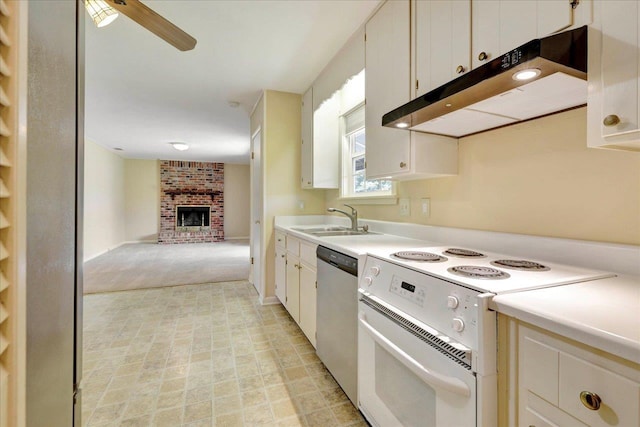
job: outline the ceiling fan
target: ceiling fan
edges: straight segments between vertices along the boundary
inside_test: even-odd
[[[118,16],[115,11],[120,12],[178,49],[182,51],[192,50],[198,41],[194,38],[172,23],[138,0],[84,0],[85,6],[94,21],[98,27],[106,25],[114,20]]]

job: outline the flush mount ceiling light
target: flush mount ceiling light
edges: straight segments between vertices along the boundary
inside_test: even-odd
[[[107,4],[104,0],[84,0],[85,7],[91,18],[95,24],[99,28],[104,27],[112,22],[119,16],[118,12]]]
[[[539,76],[541,74],[541,70],[536,68],[531,68],[533,69],[529,69],[521,70],[515,73],[512,77],[515,80],[520,81],[524,81],[532,79]]]
[[[189,149],[189,145],[185,143],[181,142],[171,142],[173,143],[169,143],[173,148],[179,151],[184,151]]]

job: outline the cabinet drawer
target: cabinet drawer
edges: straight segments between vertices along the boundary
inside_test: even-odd
[[[286,238],[286,251],[296,256],[300,256],[300,240],[294,237],[287,235]]]
[[[275,242],[276,247],[285,248],[286,246],[286,235],[285,233],[280,231],[276,231],[275,234],[276,241]]]
[[[575,417],[593,427],[626,426],[640,426],[640,412],[637,405],[640,401],[640,384],[631,381],[615,373],[565,353],[560,353],[559,362],[560,369],[559,384],[559,407]],[[588,409],[581,401],[580,395],[584,390],[598,395],[601,400],[600,408],[596,410]]]
[[[317,245],[303,241],[300,241],[300,257],[301,261],[305,263],[314,268],[316,268],[317,259],[316,256],[316,251]]]
[[[524,390],[526,402],[519,424],[522,427],[587,427],[586,425],[532,393]]]
[[[523,364],[522,369],[523,387],[531,391],[554,405],[558,405],[558,383],[559,361],[559,351],[553,348],[541,343],[527,335],[523,341]]]

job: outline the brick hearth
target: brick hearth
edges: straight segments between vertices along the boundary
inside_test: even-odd
[[[218,242],[224,240],[224,199],[223,195],[224,183],[224,163],[216,163],[179,161],[160,161],[161,183],[161,213],[160,230],[158,242],[162,244]],[[210,206],[211,210],[210,223],[211,227],[207,229],[194,228],[187,231],[176,227],[176,215],[177,207],[186,205],[197,206]]]

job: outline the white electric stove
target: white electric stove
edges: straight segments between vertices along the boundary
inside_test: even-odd
[[[359,283],[358,378],[358,399],[360,409],[371,424],[377,426],[464,426],[491,427],[497,424],[496,314],[487,307],[491,298],[498,294],[576,283],[615,276],[610,273],[458,247],[433,246],[394,251],[377,249],[368,254]]]

